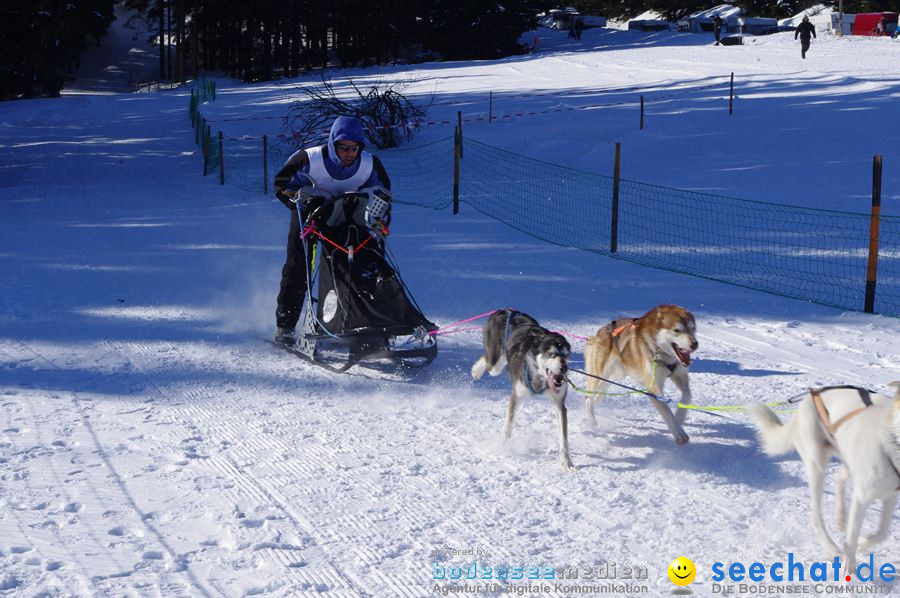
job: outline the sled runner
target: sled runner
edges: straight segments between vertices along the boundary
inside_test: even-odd
[[[389,211],[388,195],[378,189],[348,193],[325,201],[314,200],[301,232],[305,239],[314,241],[303,245],[312,248],[312,255],[306,254],[306,263],[310,271],[299,335],[290,350],[314,363],[335,371],[345,371],[360,361],[387,359],[406,366],[421,367],[430,363],[437,355],[436,337],[429,333],[438,327],[425,318],[386,252],[387,223]]]

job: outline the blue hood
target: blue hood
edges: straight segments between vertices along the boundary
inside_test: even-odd
[[[331,128],[328,143],[330,159],[336,164],[340,163],[334,150],[334,143],[338,141],[353,141],[359,143],[364,147],[366,138],[363,125],[357,118],[349,116],[340,116],[334,122]]]

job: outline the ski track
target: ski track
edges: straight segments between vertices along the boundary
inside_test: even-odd
[[[197,580],[180,580],[180,561],[160,535],[146,520],[136,508],[127,512],[107,509],[98,514],[92,511],[108,503],[136,506],[121,475],[112,463],[115,458],[115,449],[109,449],[103,445],[92,421],[98,415],[93,400],[81,397],[76,391],[50,394],[54,419],[72,422],[69,429],[51,432],[58,439],[48,442],[44,439],[43,422],[45,415],[36,413],[32,405],[27,420],[36,432],[37,446],[14,454],[37,453],[35,458],[50,457],[44,465],[25,463],[30,457],[20,460],[21,470],[17,477],[28,485],[32,472],[50,471],[54,484],[40,491],[35,490],[27,495],[44,495],[48,492],[63,492],[63,498],[40,504],[32,508],[45,509],[52,503],[56,508],[47,509],[49,518],[41,528],[50,530],[56,541],[50,542],[42,539],[43,534],[26,530],[19,525],[24,541],[31,545],[72,546],[71,531],[64,534],[58,530],[83,523],[88,529],[76,531],[78,550],[74,553],[69,549],[54,560],[45,559],[45,569],[60,578],[59,559],[76,563],[81,571],[74,580],[65,575],[65,586],[85,588],[85,593],[113,593],[124,589],[123,582],[133,574],[148,568],[159,580],[160,589],[182,595],[187,587],[199,588]],[[99,462],[87,465],[97,473],[90,473],[78,468],[82,459],[76,454],[69,461],[76,468],[62,475],[53,460],[55,449],[66,452],[66,441],[59,437],[93,446]],[[58,364],[27,344],[19,342],[19,348],[33,355],[52,369],[59,369]],[[121,549],[125,546],[141,557],[133,564],[128,556],[121,556]],[[104,530],[91,527],[96,519],[111,526]],[[68,484],[73,482],[83,490],[68,491]],[[20,552],[30,551],[32,546],[24,546]],[[90,558],[90,566],[83,563],[82,558]],[[68,414],[59,418],[59,411]],[[81,480],[74,478],[87,473]]]
[[[430,593],[429,552],[435,547],[460,545],[462,536],[473,545],[489,544],[491,563],[522,564],[523,555],[502,547],[503,533],[531,534],[545,544],[534,546],[534,555],[554,555],[553,566],[599,565],[614,555],[618,563],[650,566],[672,550],[671,540],[653,533],[657,526],[694,528],[682,552],[708,552],[717,527],[725,525],[742,535],[763,526],[770,538],[759,546],[730,548],[732,559],[783,558],[783,545],[794,543],[798,552],[818,558],[818,546],[805,537],[805,521],[769,519],[754,509],[754,488],[719,482],[712,473],[673,470],[683,451],[708,442],[730,442],[698,413],[688,418],[692,444],[678,448],[645,400],[624,406],[611,398],[600,410],[603,432],[583,431],[582,397],[570,396],[570,434],[573,456],[582,471],[570,476],[557,471],[554,416],[547,402],[533,401],[520,411],[511,451],[497,448],[506,390],[487,390],[490,401],[464,392],[457,407],[444,394],[416,408],[416,394],[429,389],[374,370],[362,373],[368,380],[381,381],[372,406],[293,392],[290,378],[270,389],[238,386],[227,378],[213,384],[194,380],[161,386],[153,381],[157,372],[179,361],[184,351],[175,343],[140,343],[101,340],[95,363],[114,362],[113,372],[85,376],[82,380],[120,387],[141,399],[140,406],[108,407],[127,429],[129,416],[167,429],[150,453],[180,452],[169,467],[194,493],[218,497],[208,505],[217,525],[227,530],[191,550],[174,550],[162,539],[145,512],[137,504],[133,513],[84,514],[88,520],[119,520],[107,530],[89,529],[79,536],[109,555],[104,537],[114,537],[116,549],[146,556],[136,564],[112,556],[99,574],[93,561],[89,572],[79,557],[35,553],[60,586],[80,587],[86,594],[141,590],[149,573],[162,579],[159,587],[181,596],[208,589],[225,596],[248,594],[312,595],[325,590],[337,596],[423,596]],[[807,333],[789,326],[710,320],[701,335],[701,353],[775,370],[789,366],[804,374],[816,370],[808,364],[824,349],[838,366],[829,376],[861,385],[860,363],[844,356],[847,346],[822,347],[807,341]],[[115,473],[116,448],[104,447],[92,421],[104,420],[97,401],[76,392],[54,393],[73,413],[64,419],[84,425],[54,432],[71,436],[80,432]],[[242,357],[319,384],[345,379],[296,360],[286,364],[272,352],[253,344]],[[79,500],[65,490],[58,500],[69,511],[108,501],[109,480],[87,481],[91,501]],[[238,571],[266,562],[266,568],[236,592],[231,574],[206,574],[207,566],[225,561]],[[16,519],[17,532],[31,545],[69,546],[73,540],[49,525],[51,537],[25,530],[23,520]],[[605,512],[623,508],[656,525],[628,527],[606,521]],[[702,404],[717,380],[714,373],[694,374],[695,403]],[[29,418],[39,447],[55,446],[41,427],[42,417],[29,402]],[[803,494],[786,498],[784,510],[804,513],[808,507]],[[5,403],[6,434],[21,424],[21,405],[17,413]],[[368,418],[390,416],[390,438],[380,429],[367,429]],[[389,499],[387,510],[357,503],[357,496]],[[22,343],[37,361],[59,370],[55,360]],[[567,519],[594,531],[589,539],[566,528]],[[115,480],[126,504],[133,500],[120,474],[112,473]],[[500,523],[500,535],[490,542],[474,530],[493,529]],[[56,569],[63,559],[80,564],[80,572]],[[339,428],[317,427],[315,419],[344,421]],[[610,469],[620,458],[635,461],[634,469]],[[50,466],[56,488],[68,487],[59,470]],[[397,393],[387,407],[376,407],[380,395]],[[395,458],[405,447],[416,447],[406,463]],[[703,490],[680,499],[685,483]],[[269,391],[289,398],[258,401]],[[614,446],[621,437],[635,439],[636,445]],[[765,395],[741,400],[777,400],[784,397]],[[800,481],[803,477],[795,463],[787,468]],[[31,486],[26,496],[41,493]],[[754,386],[751,378],[738,385]]]
[[[159,405],[170,405],[163,420],[171,425],[184,427],[187,432],[183,442],[186,457],[197,463],[197,467],[211,471],[224,487],[224,493],[234,506],[235,521],[219,521],[239,536],[235,542],[239,553],[250,551],[247,561],[271,557],[273,562],[280,564],[278,590],[284,592],[316,592],[327,590],[337,596],[365,596],[361,582],[336,566],[314,536],[316,527],[288,503],[284,497],[265,479],[251,473],[245,465],[268,461],[269,455],[289,455],[292,449],[285,445],[263,444],[259,438],[267,438],[264,421],[248,420],[240,410],[235,410],[235,420],[226,419],[227,413],[221,395],[202,387],[175,388],[168,391],[151,382],[144,391],[149,401]],[[293,480],[313,480],[317,470],[304,459],[300,459],[300,464],[283,466],[275,476]],[[212,455],[213,448],[206,442],[210,437],[226,447]],[[132,367],[141,371],[149,379],[152,375],[133,360],[129,360]],[[263,586],[250,589],[251,594],[266,593],[272,589]],[[156,353],[138,345],[138,352],[150,358]],[[220,407],[214,410],[200,405],[211,401]],[[127,348],[111,342],[114,350],[127,352]],[[163,352],[178,350],[174,344],[163,348]],[[279,540],[286,535],[295,538],[290,543]],[[319,561],[315,566],[307,566],[307,560]],[[290,529],[284,529],[286,521],[291,523]]]

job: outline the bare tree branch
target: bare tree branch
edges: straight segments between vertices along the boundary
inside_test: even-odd
[[[323,74],[321,85],[298,88],[303,99],[291,105],[285,125],[285,132],[301,147],[311,145],[327,134],[328,129],[337,116],[356,116],[366,129],[369,140],[379,149],[395,147],[412,139],[417,129],[415,125],[424,119],[434,100],[433,94],[426,104],[416,104],[402,93],[414,80],[379,82],[363,90],[350,79],[349,86],[355,95],[348,98],[340,97],[333,82]]]

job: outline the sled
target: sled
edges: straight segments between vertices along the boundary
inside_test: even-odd
[[[302,229],[304,251],[311,246],[313,255],[307,255],[308,281],[299,335],[290,350],[302,357],[329,370],[342,372],[362,361],[387,360],[403,367],[424,367],[433,361],[437,353],[436,337],[431,333],[438,328],[423,315],[387,253],[386,238],[388,231],[385,221],[372,219],[373,203],[382,202],[370,192],[345,193],[329,200],[314,200]]]

